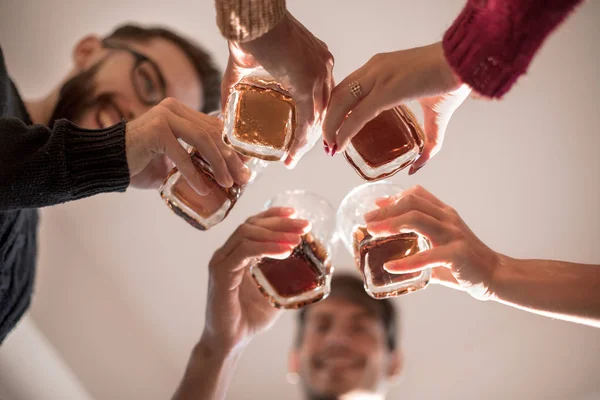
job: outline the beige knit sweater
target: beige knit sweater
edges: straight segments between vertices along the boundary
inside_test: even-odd
[[[286,0],[215,0],[216,4],[217,20],[217,24],[223,36],[229,40],[243,42],[255,39],[272,29],[284,16],[286,12]]]

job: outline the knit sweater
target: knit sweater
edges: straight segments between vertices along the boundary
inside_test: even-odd
[[[57,121],[51,129],[41,125],[33,125],[18,91],[8,76],[2,51],[0,47],[0,344],[29,307],[34,280],[36,259],[38,215],[36,208],[53,205],[105,192],[124,191],[130,182],[125,150],[125,124],[121,123],[110,128],[99,130],[82,129],[65,120]]]
[[[499,98],[508,92],[520,76],[526,72],[533,58],[548,36],[583,0],[469,0],[461,13],[444,35],[443,44],[446,58],[457,75],[478,94],[490,98]]]

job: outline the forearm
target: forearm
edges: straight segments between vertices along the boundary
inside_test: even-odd
[[[495,299],[499,302],[536,313],[542,315],[574,322],[600,327],[600,265],[578,264],[565,262],[544,260],[519,260],[506,257],[502,257],[502,262],[495,275],[492,289]]]
[[[242,42],[249,41],[257,38],[270,30],[282,19],[286,12],[286,0],[215,0],[216,11],[217,15],[217,24],[223,36],[228,40]]]
[[[508,91],[521,75],[525,73],[533,58],[547,37],[583,0],[511,0],[491,1],[469,0],[464,9],[445,34],[443,44],[447,60],[458,77],[480,95],[492,98],[502,97]]]
[[[28,126],[16,119],[0,119],[0,211],[14,209],[35,208],[57,204],[105,192],[124,191],[129,183],[129,170],[127,164],[125,145],[125,123],[101,130],[88,130],[77,127],[67,121],[57,121],[52,130],[42,125]]]
[[[235,349],[223,349],[219,346],[215,345],[213,340],[204,335],[191,354],[185,374],[176,392],[173,397],[173,400],[215,400],[224,399],[229,385],[235,371],[235,368],[243,351],[243,347],[239,347]]]

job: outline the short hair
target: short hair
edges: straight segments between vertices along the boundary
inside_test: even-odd
[[[350,274],[334,274],[331,284],[331,292],[329,297],[341,297],[351,302],[367,309],[378,316],[384,326],[387,344],[389,351],[394,351],[397,347],[397,333],[398,333],[396,308],[391,299],[381,299],[377,300],[369,296],[365,291],[363,281],[357,276]],[[307,313],[311,307],[310,305],[297,312],[298,324],[298,331],[297,335],[296,346],[300,346],[303,339]]]
[[[199,45],[166,28],[156,26],[148,27],[144,27],[132,24],[126,24],[118,27],[104,39],[131,40],[140,42],[144,42],[156,38],[161,38],[170,41],[181,49],[189,59],[202,82],[203,89],[204,105],[199,111],[207,113],[219,109],[221,96],[220,90],[221,80],[221,72],[216,65],[211,55],[203,48]]]

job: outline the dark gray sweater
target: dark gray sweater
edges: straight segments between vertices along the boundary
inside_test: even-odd
[[[33,125],[19,94],[7,73],[3,55],[0,47],[0,345],[29,307],[34,282],[37,247],[36,241],[38,220],[37,208],[66,202],[105,192],[124,191],[130,182],[125,149],[125,123],[101,130],[89,130],[80,128],[65,120],[57,121],[51,129],[41,125]]]

